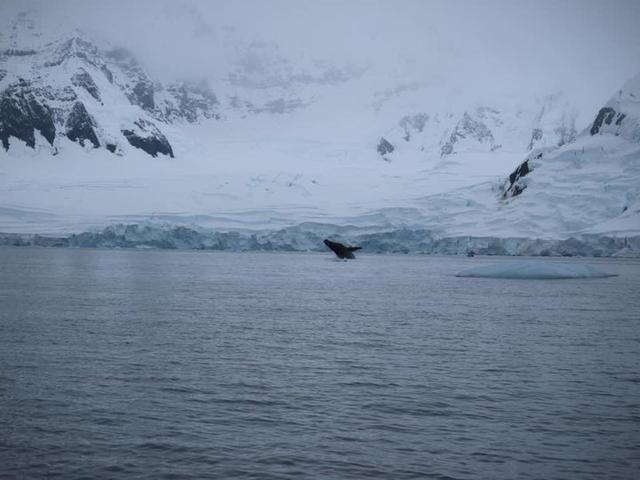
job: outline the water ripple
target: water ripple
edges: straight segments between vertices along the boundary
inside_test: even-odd
[[[539,479],[635,479],[640,469],[640,377],[639,322],[640,263],[634,260],[597,260],[620,277],[599,281],[540,282],[457,279],[454,273],[482,259],[361,255],[355,263],[328,262],[323,255],[12,249],[0,249],[0,478],[79,478],[398,479]],[[582,262],[578,258],[549,261]]]

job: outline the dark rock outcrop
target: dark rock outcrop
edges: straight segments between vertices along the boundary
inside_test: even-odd
[[[509,176],[507,181],[508,187],[506,183],[504,189],[503,198],[514,197],[519,195],[526,189],[527,185],[519,180],[523,178],[533,171],[533,169],[530,163],[530,158],[521,163]],[[535,156],[535,159],[539,159],[543,157],[541,152]]]
[[[78,100],[74,105],[68,118],[65,124],[66,130],[66,136],[71,140],[80,143],[83,147],[85,140],[90,141],[97,149],[100,145],[97,136],[94,130],[95,126],[95,122],[86,109],[83,103]]]
[[[29,82],[21,79],[18,83],[9,86],[2,94],[0,98],[0,139],[6,151],[9,147],[9,138],[13,136],[23,141],[30,147],[35,148],[35,130],[39,131],[52,146],[56,132],[51,109],[42,99],[36,98]]]
[[[492,151],[501,147],[495,144],[493,135],[489,127],[482,121],[474,118],[465,112],[462,118],[457,124],[454,130],[451,134],[448,141],[441,147],[441,156],[449,155],[453,153],[455,144],[462,139],[469,138],[476,140],[479,143],[487,143],[491,146]]]
[[[177,104],[174,108],[168,107],[165,112],[166,117],[170,119],[175,118],[183,118],[189,122],[196,122],[200,116],[207,118],[219,118],[219,115],[215,112],[215,108],[218,104],[217,97],[209,88],[206,84],[190,84],[180,83],[169,86],[167,90],[172,94]]]
[[[377,145],[377,151],[380,156],[386,161],[390,161],[387,156],[389,154],[393,152],[395,148],[388,140],[381,136]]]
[[[154,96],[155,91],[153,82],[132,54],[126,49],[118,48],[105,52],[107,58],[115,62],[120,69],[127,76],[127,82],[123,87],[130,102],[141,107],[146,111],[150,113],[155,113],[156,104]],[[129,85],[133,85],[132,89]]]
[[[610,125],[612,122],[616,113],[614,109],[610,107],[603,107],[599,111],[593,124],[590,131],[591,135],[598,134],[603,124]]]
[[[18,49],[12,48],[4,51],[5,56],[29,56],[34,55],[38,52],[32,49]]]
[[[617,136],[622,135],[632,141],[636,141],[640,140],[640,127],[638,127],[638,121],[631,117],[625,122],[627,118],[627,114],[608,106],[602,108],[598,113],[590,130],[591,135],[595,135],[601,133],[609,133]]]
[[[152,79],[131,53],[123,49],[105,50],[78,35],[64,40],[53,41],[39,46],[38,50],[21,50],[15,41],[10,50],[0,49],[0,139],[7,150],[11,136],[24,141],[31,147],[35,147],[38,130],[52,146],[57,132],[80,144],[89,141],[96,147],[108,141],[110,152],[123,154],[127,144],[119,140],[122,132],[130,144],[155,156],[159,153],[173,156],[172,147],[156,125],[178,121],[196,122],[202,119],[220,119],[218,99],[206,82],[180,82],[166,88]],[[105,103],[114,99],[122,99],[121,95],[125,95],[126,110],[133,106],[142,120],[131,125],[129,117],[122,119],[125,123],[118,129],[119,121],[110,122],[106,125],[97,124],[103,117],[99,114],[101,104],[109,109],[108,115],[119,117],[121,109]],[[4,66],[8,56],[19,56],[29,76],[22,79]],[[289,111],[303,104],[276,101],[264,105],[264,111]],[[95,119],[88,114],[87,110],[96,114]]]
[[[171,146],[167,139],[153,123],[140,119],[134,123],[137,131],[126,129],[122,130],[122,133],[130,144],[136,148],[141,149],[156,158],[159,153],[169,155],[172,159],[174,156]]]
[[[34,89],[34,93],[39,96],[40,96],[49,101],[70,102],[77,100],[77,95],[71,86],[66,86],[62,88],[57,88],[50,86],[47,86]]]
[[[113,82],[113,74],[109,68],[105,65],[101,65],[101,70],[109,82],[110,83],[112,84]]]
[[[148,112],[153,112],[155,108],[154,91],[153,83],[149,82],[141,81],[136,84],[129,96],[131,102],[138,105]]]
[[[524,162],[509,176],[509,180],[511,184],[515,183],[515,181],[531,172],[531,169],[529,168],[529,164],[528,160]]]
[[[44,67],[50,67],[57,66],[72,58],[77,58],[93,66],[100,67],[101,63],[99,50],[93,43],[78,37],[74,37],[61,43],[53,53],[50,60],[44,63]]]
[[[73,75],[71,80],[73,85],[77,87],[83,88],[94,98],[99,102],[101,101],[99,90],[93,79],[90,74],[83,69],[82,68],[79,72]]]

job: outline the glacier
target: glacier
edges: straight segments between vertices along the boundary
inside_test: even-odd
[[[145,224],[121,224],[111,225],[103,229],[62,236],[52,236],[32,234],[0,233],[0,245],[21,246],[105,248],[147,248],[191,250],[266,251],[326,251],[322,241],[328,237],[336,240],[361,246],[364,253],[429,254],[442,255],[494,255],[539,256],[640,257],[640,236],[628,237],[611,237],[600,235],[587,235],[561,240],[463,236],[439,237],[431,231],[422,229],[385,229],[377,227],[361,227],[314,223],[307,223],[276,230],[229,230],[223,231],[174,225],[149,223]]]

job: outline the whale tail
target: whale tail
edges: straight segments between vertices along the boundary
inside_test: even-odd
[[[346,246],[338,242],[334,242],[327,239],[325,239],[323,243],[335,253],[338,258],[343,259],[355,259],[353,252],[361,249],[363,247],[355,246]]]

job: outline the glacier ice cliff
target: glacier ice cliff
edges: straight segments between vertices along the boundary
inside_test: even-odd
[[[384,229],[315,223],[306,223],[281,229],[256,231],[248,230],[218,231],[175,225],[133,224],[115,224],[100,230],[56,237],[28,234],[0,233],[0,245],[57,247],[114,248],[142,248],[198,250],[255,251],[324,251],[323,239],[329,236],[337,240],[361,245],[364,253],[390,253],[454,255],[466,255],[472,252],[477,255],[533,256],[640,257],[640,236],[618,237],[591,234],[563,239],[540,239],[519,237],[503,238],[487,236],[462,236],[438,237],[430,230],[404,228],[398,229]]]

